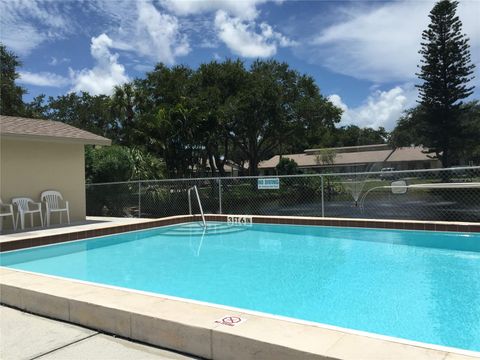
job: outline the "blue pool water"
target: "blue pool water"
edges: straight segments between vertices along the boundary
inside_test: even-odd
[[[224,223],[210,223],[206,234],[196,222],[44,247],[8,252],[0,255],[0,264],[12,268],[169,295],[263,312],[407,339],[471,350],[480,351],[480,234],[472,234],[302,226],[270,225],[256,224],[250,227],[230,226]]]

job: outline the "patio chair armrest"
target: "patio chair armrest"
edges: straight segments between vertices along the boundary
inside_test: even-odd
[[[42,204],[41,202],[29,202],[28,205],[30,210],[32,205],[33,205],[35,211],[36,210],[41,210]]]
[[[13,205],[11,204],[0,204],[0,212],[3,213],[13,213]],[[6,212],[4,212],[4,209],[8,209],[8,211]]]

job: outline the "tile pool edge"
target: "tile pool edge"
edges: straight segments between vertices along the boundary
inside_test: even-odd
[[[465,232],[480,232],[480,223],[462,222],[430,221],[403,220],[364,219],[342,218],[300,217],[292,216],[274,216],[252,215],[252,223],[296,225],[331,226],[385,229],[438,231]],[[40,235],[4,241],[0,241],[0,252],[52,244],[101,236],[116,234],[124,232],[140,230],[201,220],[200,215],[179,215],[165,218],[149,219],[141,223],[116,225],[111,225],[96,229],[77,231],[70,231],[65,227],[65,232],[52,235]],[[217,221],[226,222],[229,214],[205,214],[206,221]]]
[[[386,358],[413,359],[469,359],[480,358],[480,353],[470,351],[427,344],[302,321],[291,321],[286,318],[228,307],[131,290],[44,275],[0,267],[0,303],[33,313],[81,325],[142,342],[199,356],[209,359],[333,359],[382,359]],[[229,327],[214,322],[227,315],[237,315],[248,320],[237,327]]]

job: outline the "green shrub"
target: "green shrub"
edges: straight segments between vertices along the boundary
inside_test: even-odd
[[[88,183],[109,182],[114,182],[134,180],[143,180],[160,179],[164,177],[165,167],[162,161],[148,153],[144,152],[139,149],[116,145],[108,147],[96,148],[86,147],[85,159],[86,179]]]

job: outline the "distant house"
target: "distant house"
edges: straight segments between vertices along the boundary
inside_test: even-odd
[[[229,160],[227,160],[224,165],[224,171],[226,177],[234,177],[243,175],[248,169],[248,161],[241,166]],[[212,176],[211,165],[210,167],[210,162],[207,158],[203,166],[195,165],[192,169],[196,177],[208,177]],[[213,163],[215,166],[215,172],[214,176],[221,176],[216,165],[215,159],[213,159]]]
[[[293,159],[298,165],[299,170],[304,173],[325,172],[344,172],[367,171],[378,171],[386,167],[394,168],[396,170],[407,170],[437,168],[442,166],[439,160],[431,158],[431,155],[427,155],[422,147],[409,147],[393,148],[386,144],[318,149],[307,149],[303,153],[295,154],[277,155],[267,160],[260,163],[258,167],[261,175],[272,175],[276,174],[276,167],[282,157]]]
[[[0,196],[4,202],[9,203],[13,197],[30,197],[36,201],[40,201],[40,192],[47,190],[56,190],[61,192],[65,200],[69,200],[71,221],[78,221],[85,220],[85,176],[84,145],[111,145],[111,140],[60,122],[8,116],[0,116]],[[54,218],[53,224],[58,221]]]

